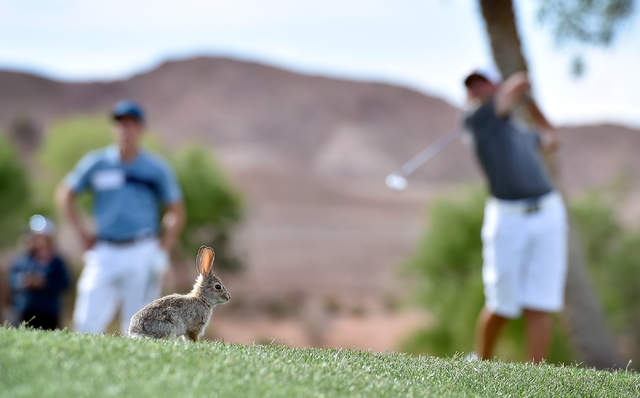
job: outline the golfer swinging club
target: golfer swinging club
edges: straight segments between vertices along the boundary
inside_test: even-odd
[[[465,126],[469,130],[473,147],[488,182],[491,195],[487,200],[482,230],[483,250],[483,265],[482,276],[484,285],[485,305],[477,320],[475,350],[484,359],[490,359],[499,334],[510,319],[525,315],[529,359],[537,364],[546,356],[551,332],[551,313],[560,311],[564,304],[564,293],[567,264],[567,226],[565,208],[560,194],[555,191],[550,177],[541,157],[541,153],[550,153],[558,147],[558,139],[556,133],[532,100],[527,96],[530,86],[526,73],[515,73],[501,83],[497,73],[490,70],[474,70],[464,80],[471,109],[465,119]],[[540,132],[535,132],[512,117],[511,112],[520,101],[525,101]]]

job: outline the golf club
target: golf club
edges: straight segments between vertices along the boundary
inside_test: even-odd
[[[400,168],[388,175],[385,180],[386,185],[391,189],[395,191],[403,191],[407,186],[407,182],[406,177],[412,173],[440,152],[458,139],[462,134],[460,128],[456,126],[441,136],[435,141],[400,167]]]

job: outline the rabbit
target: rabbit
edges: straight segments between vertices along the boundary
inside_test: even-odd
[[[185,341],[190,340],[197,343],[203,334],[210,320],[215,306],[229,301],[231,297],[219,278],[212,271],[212,267],[215,256],[213,249],[201,245],[196,260],[196,267],[199,273],[192,291],[186,295],[176,294],[169,295],[155,300],[132,316],[127,335],[132,338],[175,338],[182,337]]]

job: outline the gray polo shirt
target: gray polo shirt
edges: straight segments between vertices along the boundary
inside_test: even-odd
[[[465,121],[466,128],[471,132],[477,157],[482,168],[489,182],[490,191],[493,196],[500,199],[513,200],[538,197],[553,191],[553,186],[545,167],[539,150],[540,144],[540,136],[523,124],[517,124],[508,116],[499,118],[496,114],[493,98],[467,114]]]
[[[182,192],[170,166],[158,156],[142,149],[136,158],[130,162],[123,162],[117,146],[113,145],[90,152],[82,158],[66,177],[66,182],[75,194],[89,190],[93,195],[93,213],[98,237],[104,239],[125,240],[159,233],[162,206],[182,200]]]

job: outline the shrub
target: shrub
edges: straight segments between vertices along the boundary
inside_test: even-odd
[[[612,326],[626,344],[621,345],[627,350],[627,354],[636,360],[640,360],[640,306],[640,231],[623,228],[616,219],[612,204],[607,203],[601,196],[592,193],[573,203],[572,210],[580,229],[585,248],[588,265],[596,290],[604,305],[606,315]]]
[[[106,118],[93,116],[77,116],[60,121],[54,125],[47,134],[39,154],[39,158],[49,175],[58,181],[73,168],[80,158],[90,151],[107,145],[112,142],[109,123]]]
[[[21,231],[22,226],[26,223],[30,200],[30,192],[27,172],[18,159],[16,155],[16,150],[4,136],[0,133],[0,232],[0,247],[5,247],[14,244]]]
[[[216,254],[216,267],[230,271],[236,271],[241,269],[241,262],[231,254],[230,237],[234,227],[242,219],[243,209],[241,197],[229,184],[222,170],[216,162],[210,150],[197,146],[190,146],[179,153],[171,159],[184,194],[184,200],[187,211],[187,218],[184,230],[180,238],[180,246],[185,255],[190,258],[202,244],[214,247]]]

